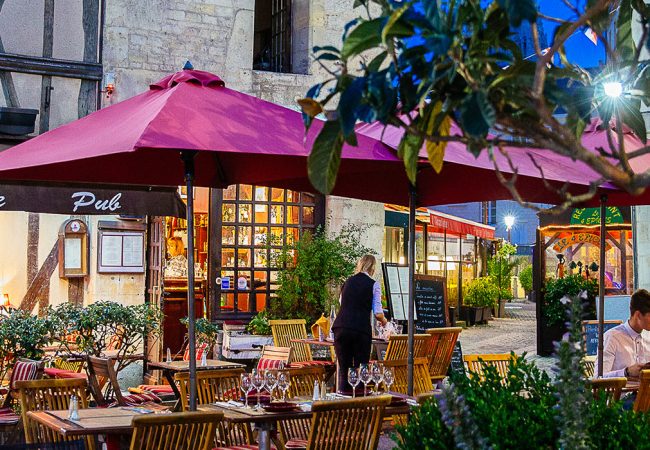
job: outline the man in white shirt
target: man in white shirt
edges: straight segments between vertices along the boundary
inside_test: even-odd
[[[619,377],[638,378],[642,369],[650,369],[650,292],[644,289],[640,289],[632,294],[630,304],[630,318],[624,323],[609,330],[604,334],[603,355],[603,377]]]

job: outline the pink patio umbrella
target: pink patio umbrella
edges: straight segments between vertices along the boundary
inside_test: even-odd
[[[306,160],[322,122],[316,120],[306,138],[300,113],[227,88],[219,77],[203,71],[183,70],[154,83],[148,91],[51,131],[0,153],[0,176],[4,180],[37,180],[110,184],[137,184],[173,186],[185,183],[189,193],[194,185],[219,188],[238,183],[255,184],[313,192],[307,173]],[[357,147],[344,146],[336,185],[332,194],[405,205],[416,201],[409,193],[409,184],[402,162],[392,149],[371,136],[359,134]],[[438,176],[423,159],[417,201],[421,205],[510,198],[510,194],[496,179],[491,168],[477,163],[464,147],[450,144],[447,152],[455,158],[446,163],[443,172]],[[547,177],[557,188],[569,181],[574,190],[585,192],[590,180],[568,166],[556,164],[550,159],[544,163]],[[542,188],[538,175],[532,169],[519,177],[520,190],[528,201],[554,203],[560,200],[554,192]],[[190,407],[196,406],[194,330],[194,303],[189,297],[193,290],[193,277],[188,278],[188,299],[190,358]],[[193,274],[193,198],[188,195],[188,272]]]
[[[566,183],[570,186],[570,192],[575,194],[584,191],[579,187],[598,180],[602,177],[586,164],[546,150],[521,147],[506,147],[510,160],[497,151],[493,162],[485,150],[476,158],[460,142],[449,142],[445,150],[443,171],[439,174],[419,177],[416,195],[419,201],[411,203],[412,212],[423,197],[425,205],[434,205],[486,200],[511,199],[510,193],[495,176],[489,177],[481,176],[484,171],[495,172],[495,166],[506,175],[512,175],[514,166],[517,170],[517,189],[524,199],[531,202],[558,204],[557,200],[547,200],[551,194],[549,190],[540,186],[540,177],[544,177],[555,189]],[[605,217],[606,202],[618,206],[650,204],[650,189],[637,196],[633,196],[606,182],[599,187],[599,194],[583,205],[600,205],[601,217]],[[401,128],[376,123],[359,125],[356,130],[360,134],[378,139],[397,150],[405,131]],[[597,121],[593,121],[586,129],[582,139],[583,146],[596,152],[599,148],[610,149],[607,134]],[[599,295],[599,306],[598,375],[602,377],[604,318],[604,284],[600,282]],[[630,130],[625,129],[623,135],[625,148],[628,153],[643,147],[642,143]],[[411,284],[414,276],[414,244],[415,224],[409,224],[409,263]],[[650,168],[650,154],[632,159],[631,166],[635,172],[642,173]],[[471,192],[451,192],[442,186],[456,185],[453,180],[457,176]],[[605,278],[605,251],[600,251],[600,280]],[[605,249],[605,220],[600,221],[600,247]],[[458,126],[452,122],[449,135],[463,135]],[[450,164],[454,168],[459,165],[463,167],[462,174],[448,171]],[[409,363],[409,392],[412,384],[412,365]],[[420,157],[425,160],[428,154],[424,146],[420,152]],[[413,326],[411,312],[409,318],[409,331]],[[413,309],[411,295],[409,311]],[[408,353],[412,361],[412,349]],[[431,172],[431,166],[426,171]]]

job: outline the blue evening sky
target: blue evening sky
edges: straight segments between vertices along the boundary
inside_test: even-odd
[[[568,59],[584,67],[589,67],[598,66],[600,62],[605,63],[605,51],[604,46],[600,41],[597,47],[585,36],[584,29],[576,32],[566,43],[566,48]],[[538,0],[540,12],[546,15],[567,19],[573,18],[575,14],[560,0]],[[550,44],[552,40],[553,34],[558,24],[544,20],[544,29]],[[580,10],[584,9],[584,0],[578,1]],[[574,0],[570,3],[576,3]]]

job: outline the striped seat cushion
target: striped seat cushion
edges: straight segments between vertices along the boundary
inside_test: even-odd
[[[310,361],[292,362],[288,367],[294,368],[317,367],[332,367],[336,364],[331,361],[319,360],[314,360]]]
[[[196,360],[199,361],[202,359],[203,355],[204,352],[208,352],[208,344],[206,343],[200,343],[196,348]],[[190,357],[188,356],[190,355],[189,350],[189,345],[188,345],[185,350],[183,357],[183,361],[189,361]]]
[[[157,403],[161,403],[162,401],[158,396],[153,393],[132,393],[123,396],[124,400],[127,405],[134,406],[141,405],[145,403],[153,402]],[[108,406],[110,407],[115,407],[120,405],[115,401]]]
[[[241,445],[237,445],[225,447],[216,447],[211,450],[258,450],[259,446],[256,444],[239,444]],[[277,450],[275,446],[271,444],[271,449],[273,450]]]
[[[282,369],[286,365],[285,361],[281,360],[262,358],[259,359],[257,366],[257,370],[276,369]]]
[[[23,361],[17,361],[14,366],[11,376],[10,383],[10,388],[15,390],[15,381],[26,381],[35,380],[37,375],[38,364],[37,362]]]
[[[169,385],[165,384],[155,385],[157,384],[152,385],[142,384],[136,388],[140,391],[135,393],[141,393],[142,391],[157,394],[174,394],[173,388]],[[135,391],[130,389],[130,393]]]
[[[285,445],[286,450],[287,449],[306,449],[308,442],[307,440],[297,439],[290,439]]]
[[[21,419],[20,415],[16,414],[14,410],[8,406],[4,408],[0,408],[0,424],[6,425],[7,424],[14,424],[18,423]]]
[[[87,374],[83,373],[65,369],[51,368],[45,368],[44,371],[45,375],[51,378],[63,379],[64,378],[87,378]]]

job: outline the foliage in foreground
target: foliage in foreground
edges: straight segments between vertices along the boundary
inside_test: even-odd
[[[329,311],[329,307],[337,300],[339,290],[346,278],[353,274],[356,262],[362,255],[373,252],[359,243],[363,228],[351,225],[345,227],[338,233],[326,233],[320,226],[313,235],[305,233],[295,244],[285,246],[279,256],[278,260],[274,262],[280,269],[278,273],[279,288],[276,293],[277,297],[271,300],[270,317],[286,319],[301,318],[310,323],[318,319],[322,313]]]
[[[650,434],[650,414],[622,409],[622,402],[607,407],[604,399],[594,400],[583,376],[583,352],[580,319],[583,301],[588,295],[584,294],[566,299],[569,319],[569,331],[557,345],[559,362],[557,378],[552,382],[548,375],[519,356],[512,365],[504,382],[493,367],[486,368],[484,379],[456,374],[452,375],[450,384],[436,400],[431,400],[417,409],[406,427],[397,427],[399,437],[396,441],[400,450],[432,450],[456,448],[469,449],[616,449],[650,449],[650,440],[644,438]]]

